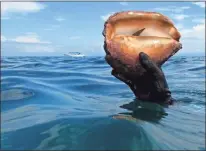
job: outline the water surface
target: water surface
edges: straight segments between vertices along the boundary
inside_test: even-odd
[[[173,97],[178,100],[174,105],[167,108],[155,104],[138,101],[136,104],[137,108],[133,111],[129,109],[135,98],[129,88],[123,83],[111,76],[111,67],[105,62],[103,57],[70,58],[68,57],[3,57],[1,60],[1,149],[17,149],[21,150],[25,149],[40,150],[46,149],[53,150],[85,149],[97,150],[110,150],[114,149],[123,150],[135,150],[182,149],[205,150],[205,57],[187,57],[173,56],[163,67]]]

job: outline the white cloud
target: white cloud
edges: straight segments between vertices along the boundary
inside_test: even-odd
[[[103,48],[103,39],[99,41],[100,40],[97,40],[91,41],[89,45],[85,45],[84,48],[84,53],[89,55],[94,56],[105,55],[105,52]]]
[[[204,52],[205,42],[205,22],[201,22],[203,20],[199,20],[200,22],[190,28],[186,28],[182,22],[179,23],[175,25],[180,32],[181,36],[180,42],[182,43],[183,49],[178,52],[179,53],[200,53]]]
[[[205,8],[205,2],[191,2],[194,4],[202,8]]]
[[[203,18],[196,18],[191,20],[193,21],[191,22],[200,23],[205,23],[205,19]]]
[[[37,12],[45,8],[45,5],[42,4],[38,2],[1,2],[1,12],[2,14],[11,13],[17,13],[32,12]]]
[[[192,54],[196,53],[200,53],[204,54],[205,50],[205,42],[204,40],[194,39],[183,39],[181,40],[182,46],[182,50],[179,51],[178,54],[185,54],[194,53]]]
[[[66,19],[60,16],[59,16],[54,19],[59,22],[60,22],[65,20]]]
[[[190,17],[188,15],[180,14],[173,14],[172,17],[177,20],[182,21],[180,20],[185,20],[183,19]]]
[[[18,46],[19,49],[26,52],[32,52],[30,53],[39,52],[43,52],[41,53],[46,52],[50,53],[55,52],[55,48],[50,45],[44,46],[46,45],[42,45],[36,44],[38,45],[24,45]]]
[[[50,31],[55,29],[53,28],[46,28],[44,30]]]
[[[192,28],[196,31],[204,31],[205,29],[205,24],[199,24],[195,26]]]
[[[109,13],[105,15],[101,16],[101,19],[105,21],[112,15],[114,14],[114,12],[110,12],[112,13]]]
[[[194,26],[190,29],[184,29],[180,30],[180,32],[182,36],[182,38],[189,39],[187,38],[192,39],[200,39],[204,40],[205,38],[205,23],[201,23],[203,24],[198,24]]]
[[[47,41],[42,41],[40,40],[38,35],[35,33],[26,33],[25,35],[16,37],[17,38],[10,40],[18,43],[24,43],[39,44],[47,44],[51,43]]]
[[[183,28],[183,24],[179,23],[174,26],[179,30]]]
[[[164,11],[169,12],[180,13],[184,11],[185,10],[190,9],[190,7],[188,6],[181,6],[183,7],[175,6],[170,6],[168,7],[164,7],[160,8],[162,7],[156,8],[154,8],[154,10],[159,11]]]
[[[129,4],[126,2],[120,2],[120,5],[127,6]]]
[[[3,16],[5,17],[1,16],[1,20],[7,20],[11,18],[9,17]]]
[[[1,35],[1,42],[3,42],[7,41],[6,37],[5,37]]]
[[[71,40],[76,40],[82,38],[79,36],[72,36],[68,38]]]
[[[54,30],[60,27],[60,25],[51,25],[50,27],[43,29],[49,31]]]
[[[10,39],[6,38],[3,36],[1,36],[1,40],[4,41],[6,41],[5,45],[10,46],[14,49],[16,49],[22,52],[37,53],[41,53],[46,52],[50,53],[55,52],[56,49],[58,49],[58,47],[53,47],[55,46],[51,45],[51,42],[45,41],[41,41],[36,33],[26,33],[25,35],[19,36],[14,39]]]
[[[188,6],[184,6],[180,7],[180,9],[185,10],[186,9],[190,9],[190,7]]]

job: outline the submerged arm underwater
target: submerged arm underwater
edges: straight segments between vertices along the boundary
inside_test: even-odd
[[[140,63],[145,70],[146,70],[145,74],[135,79],[130,79],[119,73],[113,69],[111,74],[128,85],[133,92],[136,97],[141,100],[146,101],[155,102],[161,104],[166,104],[170,105],[173,104],[174,100],[171,95],[165,76],[160,66],[159,66],[146,54],[142,52],[139,55]],[[115,63],[115,59],[114,61],[108,54],[106,57],[106,61]]]

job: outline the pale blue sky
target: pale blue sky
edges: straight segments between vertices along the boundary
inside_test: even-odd
[[[204,54],[205,50],[205,4],[200,2],[199,3],[185,2],[4,2],[1,6],[1,47],[2,55],[9,56],[49,56],[54,55],[58,56],[71,51],[77,51],[85,54],[86,55],[104,55],[102,30],[104,26],[104,21],[111,13],[128,10],[135,10],[154,11],[159,12],[171,18],[177,28],[179,29],[182,36],[181,41],[183,45],[183,49],[178,54],[200,53]]]

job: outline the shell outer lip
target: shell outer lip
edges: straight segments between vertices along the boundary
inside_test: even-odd
[[[131,13],[135,15],[141,14],[148,15],[156,15],[160,16],[161,20],[166,22],[168,23],[176,29],[176,33],[178,36],[177,40],[173,38],[171,38],[179,42],[179,40],[181,36],[180,34],[174,25],[173,21],[171,19],[164,15],[160,13],[156,12],[139,11],[133,11],[133,10],[131,11],[125,11],[117,12],[112,15],[106,20],[104,24],[104,28],[102,32],[102,34],[106,39],[107,37],[107,32],[109,27],[110,29],[109,25],[112,22],[118,17],[120,18],[118,19],[124,19],[126,15],[127,17],[129,13]]]
[[[176,29],[173,23],[168,17],[156,12],[152,12],[140,11],[121,11],[123,12],[119,12],[115,13],[108,18],[105,22],[104,24],[104,28],[102,32],[102,34],[104,37],[104,49],[107,55],[110,55],[110,53],[107,46],[107,43],[111,42],[111,40],[107,39],[107,32],[110,25],[112,19],[116,17],[118,15],[123,14],[121,13],[125,14],[130,12],[137,13],[155,14],[158,14],[162,16],[165,22],[166,21],[168,22]],[[179,43],[179,45],[178,45],[173,49],[173,53],[172,53],[166,58],[165,58],[161,64],[162,64],[166,61],[172,56],[176,53],[182,48],[182,44],[177,40],[173,38],[170,39],[172,39]],[[116,60],[118,60],[117,57]],[[178,30],[177,31],[178,33]]]
[[[171,24],[176,29],[173,22],[166,16],[161,14],[162,13],[154,12],[141,11],[137,11],[131,10],[133,11],[125,11],[117,12],[112,15],[106,20],[104,24],[104,28],[102,32],[102,34],[105,38],[104,39],[104,45],[105,52],[108,53],[110,52],[106,49],[105,48],[107,48],[107,47],[106,43],[110,41],[106,39],[108,38],[106,37],[107,33],[108,24],[110,24],[111,20],[117,16],[121,14],[127,14],[131,12],[135,14],[139,13],[148,14],[157,14],[161,16],[162,16],[163,19]],[[172,39],[174,40],[178,42],[180,41],[173,38]],[[178,33],[178,30],[177,31]]]
[[[167,16],[160,14],[162,13],[155,12],[141,11],[137,11],[134,10],[130,11],[125,11],[117,12],[110,16],[105,22],[105,24],[109,23],[112,19],[121,14],[127,14],[132,12],[132,13],[136,14],[140,13],[145,14],[149,14],[147,15],[152,14],[157,14],[163,17],[164,20],[168,22],[174,26],[174,24],[171,19],[170,20]]]

